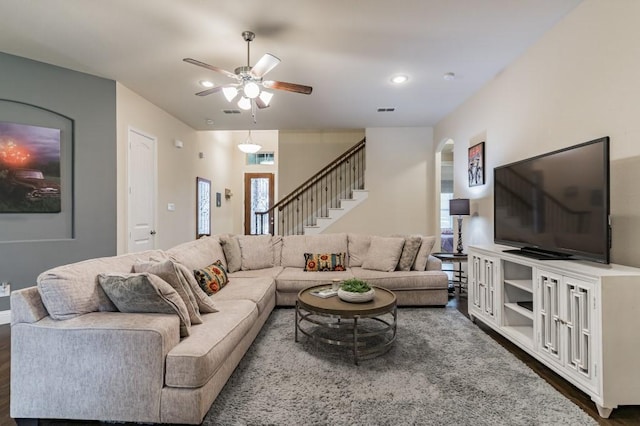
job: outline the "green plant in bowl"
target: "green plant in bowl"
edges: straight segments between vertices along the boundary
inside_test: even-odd
[[[343,282],[340,288],[344,291],[355,293],[365,293],[371,290],[371,287],[365,281],[358,279],[348,279]]]

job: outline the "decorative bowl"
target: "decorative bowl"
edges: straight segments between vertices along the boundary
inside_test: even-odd
[[[346,302],[357,303],[362,303],[371,301],[374,298],[375,292],[373,288],[368,291],[363,293],[355,292],[351,292],[343,290],[340,288],[337,292],[338,297],[342,300]]]

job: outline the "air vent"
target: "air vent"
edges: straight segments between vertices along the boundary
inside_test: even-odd
[[[388,107],[386,108],[379,108],[378,107],[377,112],[393,112],[395,111],[395,107]]]
[[[242,112],[239,110],[224,109],[226,110],[221,110],[226,114],[239,114]]]

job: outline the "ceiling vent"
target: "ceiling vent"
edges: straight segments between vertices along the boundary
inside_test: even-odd
[[[225,110],[221,110],[226,114],[240,114],[241,112],[240,110],[232,109],[223,109]]]
[[[386,108],[379,108],[378,107],[377,112],[393,112],[395,111],[395,107],[388,107]]]

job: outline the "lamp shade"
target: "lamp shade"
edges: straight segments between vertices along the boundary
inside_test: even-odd
[[[458,199],[453,199],[449,200],[449,207],[450,215],[470,215],[470,204],[469,199],[464,199],[460,198]]]

